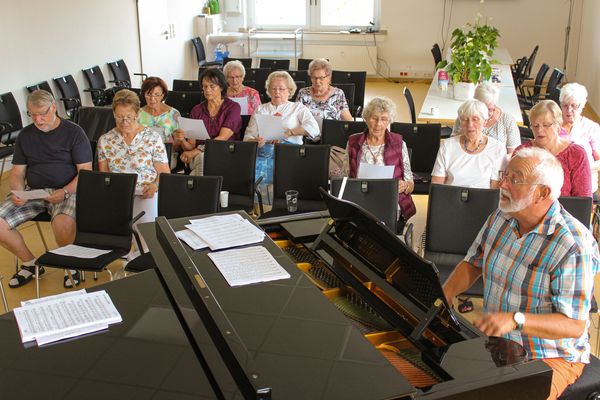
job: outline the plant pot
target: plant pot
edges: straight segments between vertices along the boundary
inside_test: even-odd
[[[475,85],[471,82],[454,82],[454,88],[453,95],[454,99],[464,101],[473,98],[475,90]]]

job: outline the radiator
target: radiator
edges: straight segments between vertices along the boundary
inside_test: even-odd
[[[302,58],[328,58],[334,70],[351,71],[366,71],[368,75],[375,75],[377,63],[377,47],[373,45],[319,45],[305,44]]]

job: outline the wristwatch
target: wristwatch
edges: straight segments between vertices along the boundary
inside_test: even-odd
[[[64,197],[65,201],[67,198],[68,200],[71,195],[65,188],[64,188],[62,189],[64,192]]]
[[[521,331],[523,328],[525,321],[525,316],[523,313],[519,312],[515,312],[513,316],[513,320],[515,321],[516,325],[516,329],[517,331]]]

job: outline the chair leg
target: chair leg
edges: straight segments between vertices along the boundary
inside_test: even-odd
[[[0,276],[0,291],[2,298],[4,308],[5,312],[9,312],[10,311],[8,306],[7,299],[5,293],[5,291],[3,285],[3,278],[4,277]]]
[[[39,278],[39,265],[36,264],[35,267],[35,273],[36,291],[36,298],[39,299],[40,297]]]
[[[65,269],[66,275],[67,273],[68,278],[71,283],[71,288],[75,288],[76,286],[76,284],[72,274],[71,273],[70,269]]]
[[[108,272],[108,273],[110,277],[110,281],[113,281],[114,277],[113,279],[113,275],[111,271],[107,268],[105,268],[105,271]]]
[[[40,223],[36,221],[36,226],[42,241],[45,249],[47,252],[49,249],[46,240],[41,229],[41,227]]]

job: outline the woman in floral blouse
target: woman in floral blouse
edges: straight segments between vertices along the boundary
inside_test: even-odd
[[[134,201],[134,215],[145,210],[145,214],[137,223],[154,221],[157,214],[157,197],[159,174],[170,172],[165,147],[159,133],[138,123],[140,107],[140,101],[137,94],[124,88],[115,94],[112,105],[116,127],[99,138],[97,151],[99,170],[105,172],[128,173],[136,173],[138,177],[136,185],[136,195]]]

